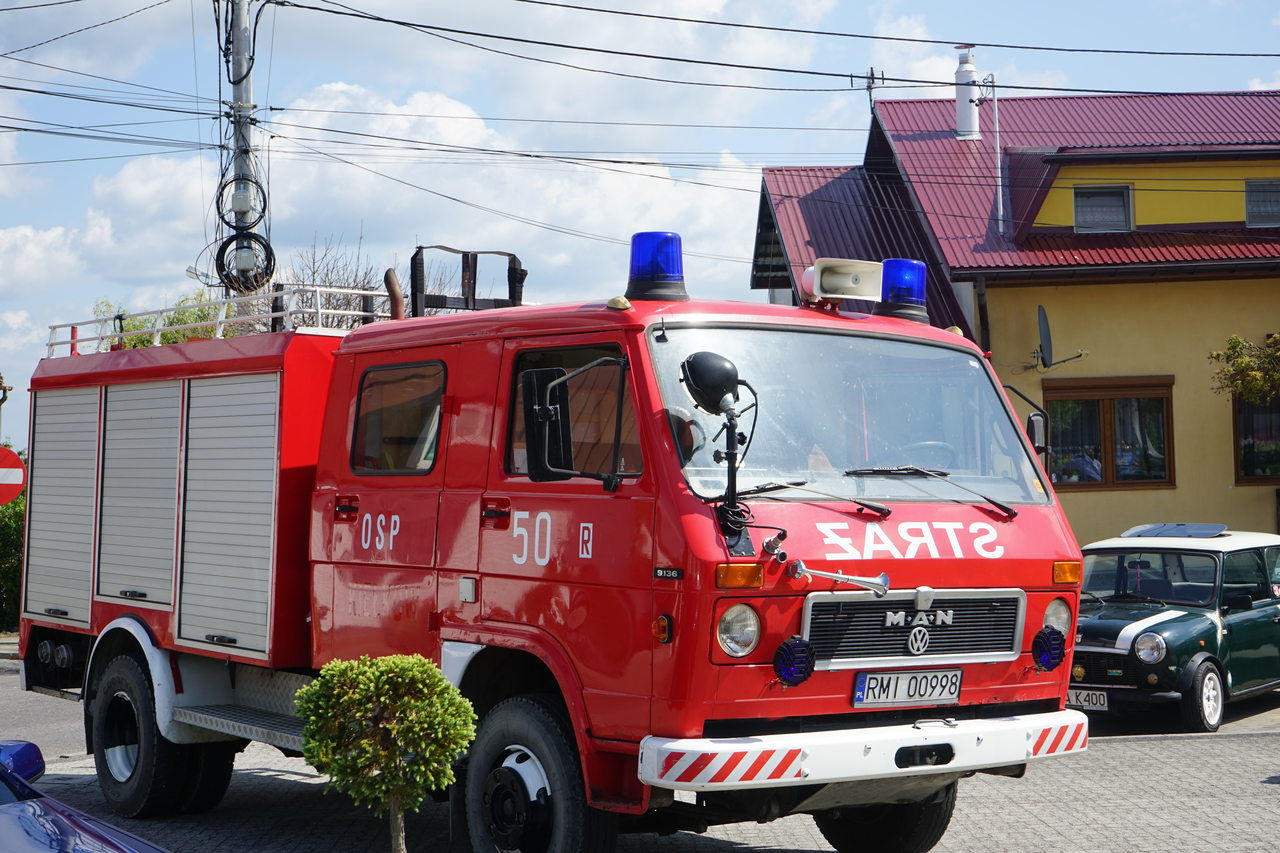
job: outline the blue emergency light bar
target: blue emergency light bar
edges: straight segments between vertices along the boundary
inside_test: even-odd
[[[875,308],[875,314],[913,320],[928,323],[928,317],[926,309],[927,270],[923,262],[911,259],[891,258],[883,260],[881,301]]]
[[[630,273],[626,295],[629,300],[676,301],[685,301],[689,299],[684,283],[681,237],[674,232],[640,232],[633,235],[631,245]]]

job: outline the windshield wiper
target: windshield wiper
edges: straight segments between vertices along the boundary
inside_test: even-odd
[[[1086,595],[1092,598],[1096,601],[1105,604],[1107,600],[1090,591],[1082,589],[1081,591],[1082,595]]]
[[[797,480],[799,481],[777,482],[772,481],[759,484],[748,488],[740,489],[737,492],[739,497],[761,494],[769,492],[800,487],[807,484],[808,480]]]
[[[911,476],[928,477],[942,480],[981,499],[1004,515],[1007,520],[1011,520],[1018,515],[1018,511],[1014,508],[960,483],[949,479],[949,472],[910,465],[904,466],[859,468],[844,470],[844,476],[894,476],[907,477]]]
[[[807,492],[842,502],[852,502],[865,509],[876,514],[882,519],[887,518],[892,513],[892,509],[884,504],[855,497],[834,494],[808,487],[809,481],[804,480],[781,482],[768,482],[738,491],[739,497],[754,495],[786,489],[794,489]]]
[[[1133,601],[1142,601],[1154,603],[1165,603],[1161,600],[1141,593],[1127,591],[1107,596],[1104,600],[1109,602],[1118,600]]]

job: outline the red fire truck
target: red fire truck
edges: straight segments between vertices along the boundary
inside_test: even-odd
[[[1035,761],[1086,749],[1086,718],[1064,708],[1081,562],[1070,528],[984,354],[961,336],[923,323],[924,265],[822,261],[805,281],[800,307],[689,300],[683,284],[678,235],[637,234],[626,295],[581,305],[521,306],[517,286],[491,310],[390,319],[335,333],[315,305],[294,309],[295,292],[277,295],[271,318],[280,331],[225,337],[222,316],[209,339],[170,344],[128,349],[119,333],[57,329],[32,381],[29,509],[21,634],[23,687],[83,702],[87,743],[107,802],[122,815],[160,815],[211,808],[226,790],[236,752],[250,739],[297,752],[303,733],[292,696],[327,660],[410,652],[431,657],[476,707],[479,728],[450,796],[454,830],[478,851],[604,851],[618,832],[704,831],[709,825],[809,814],[836,850],[929,850],[947,829],[960,779],[978,772],[1018,778]],[[868,298],[883,286],[884,296],[870,315],[836,310],[844,297]],[[415,289],[412,315],[435,303]]]

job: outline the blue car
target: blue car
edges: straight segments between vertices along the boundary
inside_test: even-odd
[[[43,795],[30,785],[44,774],[45,766],[43,756],[35,744],[22,741],[0,741],[0,844],[6,853],[48,853],[55,850],[61,853],[166,853],[162,849],[98,819]]]

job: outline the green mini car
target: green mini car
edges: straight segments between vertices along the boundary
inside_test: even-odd
[[[1124,712],[1163,703],[1177,703],[1187,730],[1212,733],[1222,723],[1224,703],[1280,687],[1280,535],[1233,531],[1217,524],[1154,524],[1136,527],[1117,537],[1085,546],[1081,602],[1067,705],[1088,711]]]

